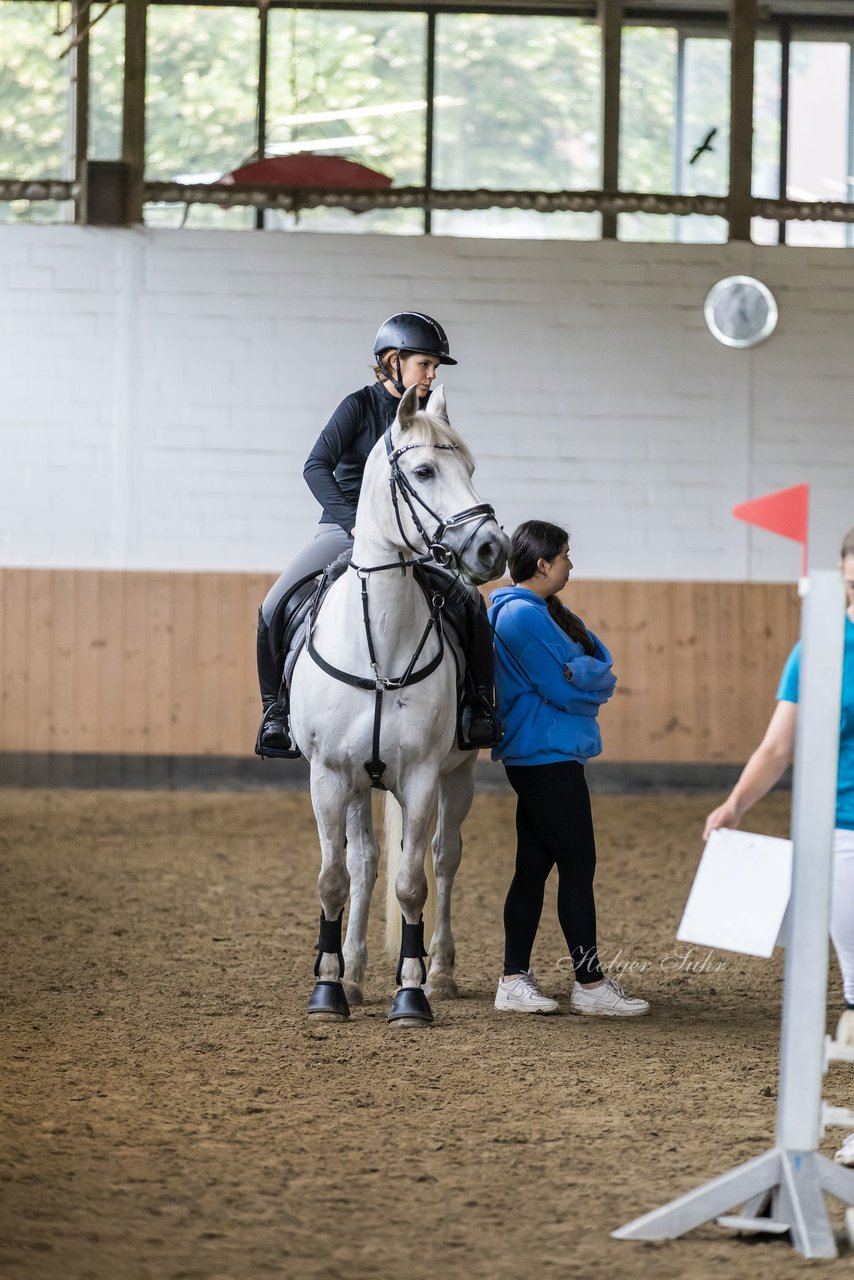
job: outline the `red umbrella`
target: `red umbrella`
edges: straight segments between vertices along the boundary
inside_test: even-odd
[[[389,188],[393,180],[384,174],[341,156],[299,153],[287,156],[267,158],[241,166],[219,180],[224,183],[263,184],[278,184],[292,187],[336,190]]]

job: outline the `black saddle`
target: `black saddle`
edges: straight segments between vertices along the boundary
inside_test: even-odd
[[[298,632],[303,625],[314,603],[319,604],[331,584],[345,573],[351,559],[351,553],[348,549],[329,566],[324,573],[308,575],[295,583],[285,594],[276,606],[269,627],[269,643],[272,657],[281,669]]]

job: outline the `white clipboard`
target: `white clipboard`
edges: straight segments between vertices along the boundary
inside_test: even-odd
[[[775,945],[785,945],[786,914],[791,888],[792,864],[792,841],[729,829],[718,829],[712,833],[707,842],[687,901],[677,935],[678,940],[718,949],[770,958]]]

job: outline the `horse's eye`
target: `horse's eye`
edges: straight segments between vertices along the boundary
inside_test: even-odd
[[[423,481],[424,481],[434,478],[434,469],[428,465],[422,465],[416,468],[415,468],[413,473],[416,478]]]

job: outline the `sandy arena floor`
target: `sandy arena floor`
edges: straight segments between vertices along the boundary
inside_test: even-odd
[[[307,796],[292,793],[252,795],[17,791],[0,791],[0,847],[6,939],[2,977],[3,1139],[0,1157],[0,1276],[7,1280],[458,1280],[735,1278],[851,1275],[853,1255],[825,1264],[806,1263],[785,1242],[736,1239],[713,1225],[668,1244],[616,1242],[610,1230],[773,1145],[782,962],[689,950],[673,940],[699,854],[707,797],[597,797],[598,897],[602,958],[632,967],[624,982],[654,1003],[653,1016],[630,1023],[496,1015],[491,1007],[501,956],[501,905],[511,869],[512,797],[481,795],[471,816],[455,903],[461,1000],[436,1005],[437,1024],[423,1032],[389,1028],[385,1017],[395,966],[380,953],[381,899],[377,897],[369,1001],[345,1027],[311,1025],[305,1015],[316,937],[316,837]],[[534,961],[545,989],[567,999],[551,891]],[[788,803],[778,795],[757,810],[751,828],[784,835]],[[851,1068],[832,1066],[825,1095],[836,1104],[854,1101]],[[830,1017],[838,1010],[839,984],[833,969]]]

